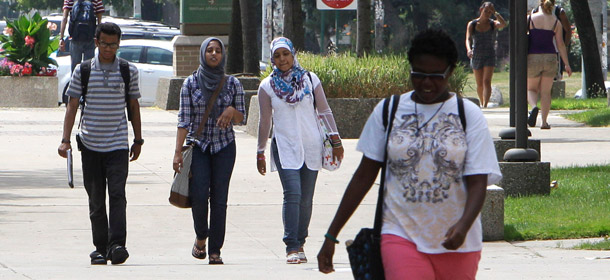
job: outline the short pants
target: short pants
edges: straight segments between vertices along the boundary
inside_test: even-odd
[[[527,68],[528,78],[536,78],[541,76],[543,77],[552,78],[557,75],[558,65],[558,61],[557,54],[553,53],[548,54],[529,54],[527,60]]]

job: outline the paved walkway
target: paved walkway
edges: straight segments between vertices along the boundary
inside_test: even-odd
[[[171,165],[174,144],[176,113],[150,108],[143,109],[142,114],[145,143],[140,160],[131,163],[127,189],[128,207],[128,248],[131,256],[123,266],[90,266],[88,255],[92,248],[86,195],[83,188],[79,153],[75,153],[75,189],[70,189],[66,183],[65,159],[58,157],[56,150],[60,140],[64,111],[63,107],[55,109],[0,109],[0,279],[91,279],[95,278],[136,279],[352,279],[344,244],[337,245],[334,274],[324,275],[318,272],[315,257],[323,240],[323,235],[335,212],[346,185],[360,160],[361,154],[355,151],[356,140],[344,140],[346,155],[342,168],[335,172],[320,172],[309,238],[305,248],[311,263],[298,265],[285,265],[281,215],[282,190],[277,174],[271,173],[263,177],[256,172],[255,163],[256,139],[237,128],[237,160],[230,190],[226,241],[223,250],[224,266],[208,266],[206,261],[195,260],[190,254],[194,236],[190,211],[172,207],[167,201],[172,174]],[[485,243],[477,279],[607,279],[610,274],[610,252],[565,250],[576,241],[508,242]],[[542,160],[551,162],[552,166],[582,165],[592,163],[605,163],[610,146],[609,128],[584,128],[553,114],[549,120],[553,128],[547,131],[532,129],[533,138],[542,139]],[[371,192],[338,237],[341,242],[354,236],[360,227],[372,225],[376,192]],[[507,109],[485,109],[493,136],[508,124]]]

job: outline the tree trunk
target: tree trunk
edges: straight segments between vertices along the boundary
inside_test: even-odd
[[[289,0],[285,0],[283,1],[282,1],[283,23],[283,33],[282,31],[283,36],[291,40],[291,42],[294,38],[294,30],[293,25],[294,21],[293,10],[294,12],[293,5],[293,1]]]
[[[356,52],[358,57],[362,57],[366,53],[371,53],[371,37],[370,33],[371,27],[371,11],[370,0],[358,0],[357,13],[357,39]]]
[[[389,27],[389,32],[394,36],[390,37],[389,46],[392,50],[396,51],[400,51],[406,48],[408,36],[407,28],[404,25],[398,14],[398,12],[391,0],[382,0],[384,8],[384,19],[387,23]]]
[[[570,0],[570,2],[572,9],[581,44],[585,75],[585,88],[587,92],[587,97],[598,97],[606,94],[598,46],[596,36],[590,36],[596,32],[594,26],[594,25],[588,3],[587,1],[579,0]]]
[[[293,34],[291,39],[296,50],[298,51],[302,51],[306,48],[304,47],[305,43],[304,40],[305,36],[305,32],[304,25],[305,14],[302,8],[301,0],[294,0],[292,6],[292,11],[293,21],[292,25],[293,29]],[[283,2],[289,2],[288,0]]]
[[[258,54],[259,46],[257,43],[257,32],[256,23],[254,22],[254,18],[250,13],[251,9],[254,5],[253,1],[243,0],[239,0],[240,4],[243,40],[243,52],[245,65],[244,66],[244,72],[250,74],[258,76],[260,71],[258,59]]]
[[[240,7],[240,0],[232,0],[232,5],[231,24],[229,38],[229,44],[227,54],[227,64],[226,73],[240,73],[244,70],[243,48],[242,31],[242,27]]]

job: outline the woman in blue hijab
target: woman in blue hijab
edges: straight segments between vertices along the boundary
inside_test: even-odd
[[[200,259],[206,259],[206,241],[209,237],[209,245],[207,249],[209,256],[209,264],[223,264],[220,252],[224,242],[225,234],[227,201],[229,184],[233,169],[236,155],[235,136],[232,124],[243,124],[245,113],[244,92],[241,84],[238,79],[232,76],[225,75],[225,49],[223,43],[217,38],[211,37],[202,42],[199,60],[200,66],[193,74],[186,78],[181,89],[177,134],[173,164],[175,172],[190,172],[191,176],[189,184],[189,198],[192,205],[192,212],[196,237],[192,250],[193,257]],[[187,143],[194,145],[190,170],[182,170],[183,159],[182,148],[185,138]],[[202,122],[207,106],[214,101],[206,121]],[[216,99],[212,98],[215,92],[220,86],[221,88]],[[208,225],[208,200],[209,201],[210,221]],[[200,134],[197,133],[201,125]]]
[[[270,156],[271,171],[278,171],[282,185],[284,195],[282,212],[284,228],[283,240],[286,245],[287,264],[296,264],[308,262],[304,250],[304,246],[312,211],[312,202],[317,175],[322,166],[322,140],[320,131],[319,120],[323,122],[330,135],[332,147],[332,162],[341,162],[344,152],[336,125],[319,78],[313,73],[302,68],[298,62],[294,48],[289,38],[279,37],[271,43],[271,60],[273,67],[273,72],[261,82],[258,92],[260,111],[260,118],[258,134],[257,163],[258,172],[262,175],[266,175],[266,162],[264,154],[273,119],[273,133]]]

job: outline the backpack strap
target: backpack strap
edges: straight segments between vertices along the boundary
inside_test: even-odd
[[[473,35],[476,29],[476,25],[478,21],[478,19],[474,19],[473,21],[472,19],[470,26],[471,32],[471,36]]]
[[[125,85],[124,89],[125,93],[125,97],[127,112],[129,122],[130,121],[132,120],[132,115],[130,105],[130,98],[129,96],[131,74],[130,76],[129,62],[128,61],[117,56],[119,60],[119,65],[120,71],[123,81]]]
[[[379,235],[381,231],[382,220],[383,202],[383,193],[385,182],[385,177],[387,166],[387,147],[389,139],[390,134],[392,129],[392,125],[400,100],[401,95],[397,94],[390,97],[387,97],[384,101],[383,109],[384,115],[384,125],[386,132],[386,136],[384,152],[384,160],[382,164],[380,183],[377,202],[375,215],[374,226],[374,232]],[[389,123],[387,120],[387,110],[389,106],[390,100],[393,100],[392,104],[391,113],[389,117]]]
[[[90,76],[91,70],[91,64],[92,60],[88,59],[80,63],[81,85],[81,95],[79,101],[79,102],[81,109],[79,122],[78,127],[79,129],[81,124],[83,116],[83,112],[85,103],[86,96],[88,89],[88,84]]]
[[[464,108],[464,102],[462,97],[458,96],[457,95],[457,99],[458,111],[460,119],[463,129],[464,132],[466,132],[466,125],[467,125]]]

